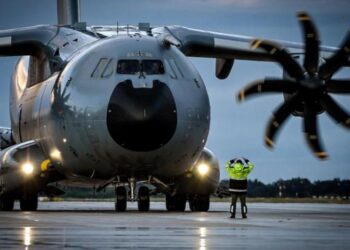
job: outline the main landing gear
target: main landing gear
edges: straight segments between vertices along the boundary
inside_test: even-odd
[[[184,194],[177,194],[173,195],[167,194],[166,197],[166,209],[169,211],[184,211],[186,207],[186,195]]]
[[[189,196],[189,203],[191,211],[203,212],[207,212],[209,210],[210,202],[210,195],[208,194],[193,194]]]
[[[36,193],[32,194],[24,194],[20,197],[19,201],[20,205],[20,209],[23,211],[36,211],[38,207],[38,194]],[[14,209],[14,205],[15,199],[9,196],[4,196],[0,197],[0,211],[11,211]]]
[[[38,194],[26,194],[21,197],[19,201],[20,201],[20,207],[22,211],[36,211],[38,207]]]
[[[0,211],[12,211],[14,207],[14,201],[16,201],[12,198],[7,196],[3,196],[1,197],[0,198]]]

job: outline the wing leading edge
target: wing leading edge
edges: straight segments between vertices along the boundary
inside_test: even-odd
[[[165,44],[171,44],[176,45],[186,56],[201,57],[234,59],[263,61],[275,61],[274,56],[259,48],[252,48],[253,42],[257,39],[252,37],[246,36],[235,35],[213,32],[193,29],[180,26],[167,26],[165,27],[153,29],[154,33],[161,33],[161,38]],[[288,48],[291,53],[303,53],[305,44],[285,41],[276,41],[285,48]],[[322,56],[327,57],[332,53],[334,53],[337,49],[336,47],[324,46],[320,46],[320,51],[323,52]]]
[[[216,76],[220,79],[225,79],[229,75],[235,60],[270,61],[279,61],[275,54],[267,52],[258,46],[255,46],[257,39],[249,36],[234,35],[207,31],[193,29],[180,26],[164,26],[166,27],[156,28],[151,31],[155,34],[159,34],[160,41],[167,45],[173,45],[177,47],[187,56],[195,57],[216,58]],[[285,41],[278,41],[284,48],[288,49],[287,53],[296,54],[304,53],[305,44]],[[327,58],[331,56],[337,49],[336,47],[320,46],[320,56]]]

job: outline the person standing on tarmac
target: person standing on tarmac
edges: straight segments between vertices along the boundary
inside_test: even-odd
[[[246,202],[246,196],[248,185],[247,178],[249,174],[250,174],[254,167],[253,163],[252,163],[246,158],[242,157],[246,164],[244,166],[241,160],[236,158],[231,160],[226,163],[226,170],[230,178],[230,183],[229,190],[231,194],[232,198],[232,202],[230,208],[231,218],[235,218],[236,208],[236,203],[238,198],[240,198],[242,218],[247,218],[247,211],[248,213]]]

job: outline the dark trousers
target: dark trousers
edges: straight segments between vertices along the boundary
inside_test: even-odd
[[[244,192],[240,193],[236,192],[231,194],[232,200],[230,210],[232,216],[234,217],[236,212],[236,203],[238,198],[240,199],[241,207],[241,209],[242,217],[245,218],[247,217],[247,213],[246,198],[246,193]]]

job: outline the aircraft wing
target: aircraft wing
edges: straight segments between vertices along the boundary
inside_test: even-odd
[[[167,26],[162,28],[163,38],[164,42],[175,45],[187,56],[199,57],[218,58],[265,61],[274,61],[273,56],[261,49],[256,49],[252,48],[253,42],[257,40],[256,38],[247,36],[235,35],[213,32],[193,29],[180,26]],[[288,49],[292,53],[302,53],[304,50],[304,44],[300,43],[284,41],[277,41],[277,43]],[[324,53],[321,55],[326,57],[338,50],[336,47],[324,46],[320,46],[320,50]]]
[[[220,79],[225,79],[230,73],[234,60],[273,61],[279,61],[273,53],[269,53],[265,50],[255,45],[262,40],[247,36],[235,35],[199,30],[189,28],[180,26],[164,26],[166,27],[156,28],[151,31],[155,34],[159,34],[160,40],[166,45],[174,45],[180,49],[186,56],[212,58],[216,58],[216,76]],[[304,53],[305,44],[286,41],[277,41],[276,43],[282,47],[287,49],[289,53]],[[327,46],[320,46],[320,56],[324,58],[329,58],[339,48]]]
[[[51,67],[54,71],[61,68],[64,62],[72,53],[88,43],[96,40],[96,38],[73,29],[74,28],[69,27],[50,25],[39,25],[35,26],[4,30],[0,30],[0,56],[15,56],[28,55],[33,56],[41,60],[45,60],[48,59]]]

